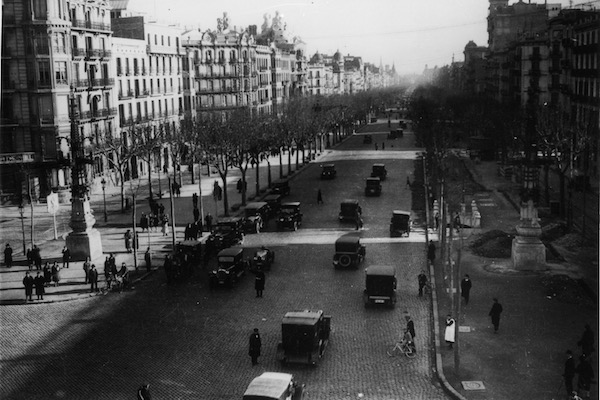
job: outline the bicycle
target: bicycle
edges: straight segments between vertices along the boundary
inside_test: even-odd
[[[400,341],[395,343],[395,345],[386,351],[389,357],[393,357],[403,353],[406,357],[410,358],[414,358],[416,355],[416,350],[413,343],[405,340]]]

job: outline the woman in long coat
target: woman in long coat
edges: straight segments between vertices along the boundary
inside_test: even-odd
[[[52,278],[52,272],[48,262],[46,262],[43,268],[43,272],[44,278],[45,283],[48,284],[51,282]]]
[[[449,315],[447,315],[445,333],[445,340],[449,345],[451,349],[455,340],[455,320]]]
[[[54,286],[58,286],[60,281],[60,268],[56,262],[54,262],[54,263],[51,270],[52,272],[52,281],[54,282]]]

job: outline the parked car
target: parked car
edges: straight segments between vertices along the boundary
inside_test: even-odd
[[[253,256],[252,263],[252,269],[255,270],[262,269],[260,270],[266,271],[270,270],[272,264],[275,260],[275,253],[271,250],[263,246],[263,247],[255,251]]]
[[[408,237],[410,233],[411,223],[411,216],[410,212],[403,211],[399,210],[393,210],[393,211],[390,223],[390,237],[403,236],[405,233]]]
[[[406,121],[402,120],[398,122],[400,123],[399,124],[400,128],[405,129],[407,128],[407,124]]]
[[[365,195],[368,196],[380,196],[382,191],[381,179],[378,177],[372,177],[366,179]]]
[[[372,135],[364,135],[363,138],[363,144],[371,144],[372,142]]]
[[[206,242],[208,249],[218,251],[222,249],[230,247],[236,244],[242,244],[244,235],[242,225],[242,219],[238,217],[229,217],[227,218],[221,218],[213,228],[211,233]]]
[[[277,351],[277,359],[283,363],[307,363],[311,365],[315,365],[323,355],[329,340],[331,325],[331,316],[325,316],[322,310],[315,311],[305,310],[301,311],[287,312],[283,318],[282,323],[282,342],[278,344]]]
[[[292,375],[287,373],[273,372],[264,372],[259,376],[254,378],[248,386],[243,396],[243,400],[302,400],[304,392],[305,385],[297,383]]]
[[[360,237],[355,235],[344,235],[337,239],[335,243],[335,254],[333,258],[333,264],[335,268],[348,268],[350,267],[357,268],[359,264],[363,261],[366,255],[366,248],[360,241]]]
[[[259,233],[263,229],[264,225],[268,222],[269,216],[269,208],[268,203],[264,202],[251,202],[246,205],[244,210],[243,229],[244,233]]]
[[[334,179],[336,176],[337,172],[334,164],[323,164],[322,167],[321,175],[321,179]]]
[[[213,270],[209,271],[209,285],[212,289],[218,286],[223,286],[232,287],[237,282],[238,282],[245,273],[248,267],[248,262],[243,257],[243,248],[234,247],[221,250],[217,256],[217,268]]]
[[[362,210],[359,204],[358,200],[348,199],[342,201],[340,205],[339,220],[342,221],[348,220],[355,221],[357,214],[362,216]]]
[[[365,307],[372,305],[387,305],[393,308],[396,303],[396,290],[397,282],[395,270],[394,266],[380,265],[371,265],[365,271],[365,287],[363,297]]]
[[[176,243],[175,251],[172,257],[172,269],[168,273],[173,280],[178,281],[187,281],[193,274],[194,270],[200,267],[202,252],[202,247],[201,242],[193,240],[189,240]]]
[[[371,177],[379,177],[381,181],[385,180],[387,176],[387,171],[385,167],[385,164],[373,164],[372,168]]]
[[[394,130],[390,130],[390,132],[388,135],[388,139],[395,139],[399,138],[403,136],[403,129],[396,129]]]
[[[273,182],[271,188],[270,193],[273,194],[278,194],[284,197],[290,194],[290,190],[289,181],[287,180],[278,180]]]
[[[263,200],[268,204],[269,208],[269,218],[273,218],[278,214],[281,204],[281,200],[282,196],[278,194],[270,194],[266,196],[265,196]]]
[[[288,202],[282,204],[280,208],[279,214],[277,220],[277,226],[278,230],[287,229],[297,230],[299,225],[301,225],[303,215],[300,211],[300,202]]]

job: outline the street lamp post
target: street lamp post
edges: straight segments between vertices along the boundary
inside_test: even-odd
[[[107,222],[107,215],[106,200],[105,191],[106,187],[106,183],[107,183],[104,177],[103,177],[101,181],[102,188],[103,194],[103,198],[104,218],[104,222]]]
[[[23,253],[25,256],[26,252],[26,241],[25,236],[24,217],[24,208],[23,203],[20,203],[18,208],[19,208],[20,217],[21,221],[22,229],[22,235]]]

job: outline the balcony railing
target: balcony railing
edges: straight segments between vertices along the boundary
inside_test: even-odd
[[[35,152],[23,152],[21,153],[0,153],[0,164],[11,164],[30,163],[35,161]]]
[[[120,92],[119,93],[119,98],[120,100],[132,98],[134,97],[134,95],[133,91],[129,90],[128,91]]]
[[[86,56],[86,52],[85,48],[73,48],[72,51],[74,57],[84,57]]]
[[[115,108],[104,108],[102,109],[92,110],[80,112],[79,115],[79,119],[91,119],[104,118],[117,115],[117,109]]]
[[[101,78],[99,79],[93,79],[93,86],[96,87],[101,87],[114,86],[114,78]]]
[[[89,86],[89,81],[86,79],[81,79],[77,80],[72,80],[71,86],[75,88],[81,88],[81,89],[90,87]]]
[[[88,20],[75,19],[71,21],[74,28],[88,29],[95,30],[110,31],[110,24],[101,23],[97,22],[93,22]]]

